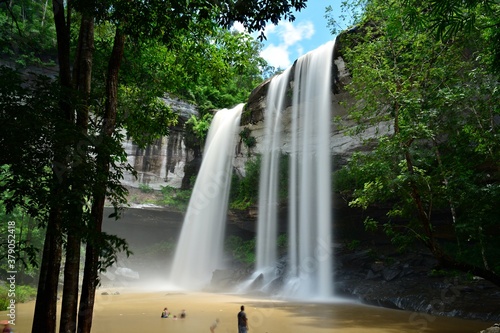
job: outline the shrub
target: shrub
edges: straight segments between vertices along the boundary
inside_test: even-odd
[[[154,189],[147,184],[139,184],[139,188],[142,193],[153,193],[154,191]]]
[[[176,209],[180,211],[186,211],[191,195],[192,190],[187,190],[179,189],[169,186],[162,186],[161,191],[163,195],[163,200],[160,202],[165,205]]]
[[[255,250],[256,242],[255,238],[250,240],[244,240],[237,236],[234,235],[227,238],[225,244],[226,251],[232,255],[235,260],[245,263],[251,264],[255,263],[256,258],[255,257]]]
[[[17,285],[16,288],[15,298],[17,303],[22,303],[30,301],[36,299],[36,288],[26,285]],[[0,286],[0,311],[6,311],[9,304],[11,297],[9,297],[9,290],[7,286]]]

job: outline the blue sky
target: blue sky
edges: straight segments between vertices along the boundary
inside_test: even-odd
[[[264,41],[264,47],[260,55],[272,66],[284,69],[288,67],[298,58],[302,55],[310,51],[315,49],[329,41],[335,39],[327,26],[327,21],[324,16],[326,6],[332,6],[335,18],[341,15],[341,4],[342,0],[308,0],[306,8],[295,14],[296,19],[292,22],[284,21],[280,22],[277,26],[269,25],[266,30],[267,41]],[[337,20],[341,23],[343,21]]]

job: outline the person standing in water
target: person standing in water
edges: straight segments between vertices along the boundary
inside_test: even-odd
[[[215,329],[217,328],[219,323],[219,319],[217,318],[214,323],[210,326],[210,331],[211,333],[215,333]]]
[[[13,331],[10,325],[11,324],[7,322],[5,323],[4,324],[4,329],[3,327],[2,333],[12,333]]]
[[[245,312],[244,311],[245,307],[242,305],[241,304],[240,311],[237,316],[238,320],[238,333],[247,333],[248,331],[248,320]]]

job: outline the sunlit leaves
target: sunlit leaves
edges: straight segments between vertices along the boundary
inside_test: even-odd
[[[252,89],[261,82],[260,69],[266,62],[259,56],[260,44],[256,42],[247,34],[232,32],[222,29],[214,29],[201,40],[195,40],[191,34],[179,32],[172,44],[168,47],[156,41],[144,42],[133,42],[131,48],[127,50],[123,72],[124,84],[140,86],[151,94],[156,93],[159,97],[165,92],[196,104],[202,112],[213,109],[233,106],[246,100]]]
[[[23,67],[35,64],[53,63],[53,58],[55,54],[56,37],[51,8],[51,4],[49,1],[35,0],[20,0],[16,1],[0,1],[0,54],[10,57],[14,57],[17,66]]]
[[[347,166],[337,174],[343,195],[352,194],[351,205],[363,208],[385,205],[389,207],[386,219],[390,221],[395,218],[406,219],[397,224],[386,225],[386,230],[395,239],[403,233],[411,232],[418,238],[429,241],[429,230],[415,225],[416,218],[429,220],[432,231],[433,212],[446,212],[459,240],[481,242],[481,246],[491,249],[493,238],[485,230],[491,230],[498,208],[491,203],[500,201],[498,190],[499,178],[500,145],[498,78],[491,69],[490,35],[467,26],[471,24],[477,28],[477,17],[464,17],[475,12],[480,4],[476,1],[444,1],[437,7],[427,8],[432,13],[439,12],[448,14],[441,28],[428,22],[408,26],[409,16],[416,20],[432,1],[419,2],[394,0],[388,3],[383,1],[367,1],[365,14],[358,29],[344,34],[341,39],[346,47],[342,52],[353,80],[347,88],[357,101],[348,105],[350,117],[358,124],[356,133],[362,133],[371,126],[391,122],[392,126],[383,136],[376,139],[378,146],[371,153],[355,155]],[[415,4],[415,12],[407,7],[409,2]],[[443,38],[435,39],[436,29],[445,29],[437,33]],[[454,19],[462,19],[461,23],[454,24]]]
[[[208,133],[209,128],[211,122],[213,118],[213,114],[207,113],[200,119],[193,115],[186,123],[187,130],[193,132],[200,142],[204,142]]]

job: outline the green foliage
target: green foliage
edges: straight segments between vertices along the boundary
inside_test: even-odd
[[[390,209],[384,221],[367,220],[366,226],[371,228],[380,224],[401,250],[416,238],[427,244],[433,241],[433,212],[449,212],[448,221],[460,246],[454,251],[446,251],[460,261],[472,263],[479,267],[486,267],[497,247],[493,230],[500,208],[494,202],[500,201],[498,163],[500,159],[500,129],[496,120],[500,116],[498,78],[491,66],[495,56],[489,45],[491,36],[480,28],[480,21],[498,24],[497,5],[489,4],[491,10],[484,13],[484,17],[460,23],[445,20],[429,24],[409,25],[408,11],[415,10],[417,14],[424,7],[448,12],[452,6],[460,6],[456,18],[467,10],[478,13],[483,3],[472,1],[475,6],[469,8],[461,1],[443,1],[440,9],[436,6],[427,7],[429,2],[389,1],[363,1],[363,13],[358,19],[358,27],[342,36],[345,47],[343,53],[353,81],[347,88],[356,101],[347,105],[350,117],[357,125],[351,134],[363,135],[368,127],[377,126],[378,130],[372,140],[377,146],[369,153],[355,154],[347,166],[335,174],[334,180],[341,193],[350,200],[350,205],[365,209],[375,206],[385,206]],[[460,255],[469,250],[462,245],[474,241],[480,250],[469,260]],[[414,9],[407,7],[408,3],[415,4]],[[431,15],[431,20],[438,20],[438,16]],[[435,39],[436,28],[440,38]]]
[[[342,1],[339,8],[330,5],[326,6],[325,15],[326,20],[327,18],[327,25],[332,35],[336,35],[341,32],[347,30],[347,26],[348,27],[358,24],[362,19],[365,7],[368,1],[366,0],[349,0],[345,1]],[[336,15],[338,19],[335,18]]]
[[[47,1],[27,0],[20,0],[18,1],[4,1],[0,2],[0,56],[7,57],[14,59],[17,67],[25,67],[29,65],[52,64],[53,66],[56,53],[56,34],[51,7],[51,3]]]
[[[246,101],[254,87],[262,82],[261,69],[266,63],[259,55],[262,45],[247,34],[234,32],[229,32],[225,30],[219,30],[207,42],[209,43],[202,54],[198,66],[203,65],[196,71],[202,75],[195,78],[194,84],[190,89],[195,101],[200,107],[202,113],[215,108],[231,107],[235,105]]]
[[[233,258],[238,261],[249,264],[254,264],[256,259],[255,254],[256,246],[256,242],[255,238],[250,240],[244,240],[237,236],[234,235],[227,238],[225,242],[225,250],[232,254]]]
[[[265,66],[265,62],[259,55],[262,45],[254,40],[249,34],[231,32],[224,29],[212,27],[210,31],[203,31],[206,35],[202,37],[193,35],[197,32],[179,31],[173,36],[169,46],[157,40],[143,41],[133,41],[127,51],[124,67],[125,83],[128,87],[131,83],[142,86],[141,91],[146,94],[160,96],[165,92],[197,105],[202,118],[208,111],[232,106],[245,101],[254,87],[262,82],[261,68]],[[151,87],[151,81],[156,84]]]
[[[12,211],[8,213],[5,206],[4,199],[10,195],[4,192],[0,197],[0,233],[5,236],[0,243],[0,276],[5,279],[5,272],[10,271],[17,271],[17,276],[16,281],[18,284],[30,281],[38,276],[38,270],[41,260],[41,251],[44,242],[45,230],[41,229],[37,220],[29,216],[26,211],[20,207],[15,207]],[[12,252],[9,249],[12,240],[15,240],[15,247]],[[0,183],[2,178],[2,174],[0,174]]]
[[[8,297],[9,291],[9,289],[4,286],[0,286],[0,311],[5,311],[10,303],[10,297]]]
[[[15,238],[6,237],[2,238],[0,253],[0,271],[10,271],[14,270],[18,272],[18,278],[19,282],[23,281],[25,277],[36,277],[38,268],[41,260],[41,251],[43,244],[45,234],[44,230],[40,228],[38,221],[29,216],[25,211],[18,207],[8,214],[5,209],[4,202],[0,197],[0,231],[2,235],[9,235]],[[15,239],[15,251],[12,253],[8,251],[8,240]],[[14,267],[10,266],[11,260],[15,261]]]
[[[117,235],[108,234],[103,232],[98,235],[93,235],[93,237],[89,237],[89,241],[94,242],[99,241],[100,257],[98,265],[99,272],[104,272],[110,267],[118,261],[118,253],[124,253],[127,258],[134,253],[129,250],[126,240],[116,236]]]
[[[253,148],[257,142],[255,138],[251,135],[252,131],[250,128],[246,127],[242,129],[240,133],[240,137],[244,144],[249,148]]]
[[[150,186],[148,185],[150,184],[145,184],[141,183],[140,185],[139,183],[139,188],[142,193],[153,193],[154,191],[154,189]]]
[[[119,125],[126,129],[127,135],[133,137],[135,143],[142,147],[144,147],[156,140],[169,134],[169,128],[177,123],[177,116],[167,104],[164,100],[154,94],[145,87],[128,87],[121,85],[120,90],[119,108],[120,107]]]
[[[482,29],[492,29],[494,22],[488,21],[494,19],[498,24],[498,19],[500,8],[498,1],[490,0],[476,0],[462,1],[456,0],[436,1],[430,0],[426,1],[404,0],[405,19],[409,21],[408,23],[421,29],[427,29],[435,33],[438,38],[442,40],[453,38],[457,35],[463,32],[470,33],[475,29],[479,27]]]
[[[37,290],[31,286],[25,285],[16,285],[15,291],[15,295],[16,303],[23,303],[31,301],[35,299]],[[0,285],[0,311],[6,311],[12,297],[8,297],[10,292],[8,286]]]
[[[57,39],[58,77],[41,79],[35,76],[22,76],[2,70],[0,89],[0,143],[5,152],[0,160],[0,166],[8,165],[9,175],[3,179],[0,194],[8,193],[4,200],[8,214],[19,208],[49,227],[52,245],[44,255],[50,264],[42,265],[46,292],[57,291],[56,278],[59,264],[60,242],[71,232],[77,230],[83,241],[99,252],[88,251],[85,270],[91,278],[84,281],[79,321],[84,327],[91,319],[93,313],[84,307],[91,303],[96,284],[95,265],[104,270],[116,261],[116,252],[130,253],[124,240],[101,232],[102,203],[106,197],[116,210],[112,216],[118,217],[120,207],[124,204],[127,191],[121,184],[124,172],[133,171],[122,146],[126,129],[141,146],[168,132],[168,126],[176,123],[171,110],[159,101],[165,92],[172,92],[177,96],[192,96],[204,111],[211,107],[241,99],[248,92],[245,85],[252,85],[258,61],[241,65],[241,59],[248,59],[242,50],[258,53],[247,35],[236,37],[250,40],[245,47],[222,33],[239,20],[249,32],[263,31],[268,21],[277,24],[282,18],[293,20],[292,9],[299,10],[305,6],[305,0],[272,1],[263,6],[255,1],[242,6],[240,2],[195,0],[183,1],[132,1],[114,0],[92,1],[52,1],[53,25],[48,1],[34,0],[0,1],[0,52],[6,53],[23,65],[42,59]],[[55,326],[56,315],[54,294],[38,298],[39,303],[48,301],[47,313],[36,312],[34,327]],[[144,49],[157,57],[145,67],[121,66],[123,61],[135,59],[133,53]],[[178,80],[170,85],[159,85],[174,77],[154,70],[163,54],[169,59]],[[19,47],[19,41],[33,43],[34,47]],[[94,50],[95,43],[94,59],[81,50]],[[157,56],[154,43],[159,43],[162,52]],[[85,22],[96,23],[96,35],[92,26]],[[89,36],[88,45],[79,43]],[[124,50],[124,46],[133,42],[130,49]],[[142,80],[145,76],[156,80]],[[187,83],[176,86],[176,82]]]
[[[358,240],[350,240],[346,245],[347,249],[351,251],[354,251],[358,249],[361,244],[362,243]]]
[[[281,202],[288,200],[289,178],[289,154],[281,153],[279,160],[279,164],[278,195],[278,200]]]
[[[288,238],[287,234],[283,233],[278,236],[277,243],[277,247],[280,249],[285,249],[287,247],[288,243]]]
[[[163,195],[163,199],[161,203],[167,206],[183,212],[186,211],[191,195],[192,190],[185,190],[176,188],[169,186],[162,186],[161,191]]]
[[[433,269],[429,272],[429,276],[436,277],[445,277],[452,278],[456,277],[460,275],[460,272],[452,270],[452,271],[441,269]]]
[[[193,133],[199,141],[203,143],[207,137],[210,126],[213,119],[213,114],[207,113],[200,119],[192,114],[191,118],[185,123],[185,130]]]
[[[256,204],[258,197],[260,174],[261,156],[257,154],[257,156],[247,161],[245,165],[245,176],[241,177],[234,175],[231,183],[230,198],[229,200],[231,209],[244,210]]]
[[[28,214],[35,218],[46,216],[52,199],[49,194],[52,185],[51,170],[52,159],[54,155],[53,142],[58,138],[68,138],[73,135],[78,136],[71,128],[67,128],[63,131],[55,131],[62,123],[61,118],[57,113],[57,97],[59,91],[55,83],[42,76],[34,76],[30,86],[25,85],[20,72],[0,65],[0,144],[2,148],[0,163],[2,170],[0,185],[0,194],[8,193],[8,196],[3,196],[4,204],[8,213],[13,211],[16,206],[23,207]],[[60,174],[64,172],[63,165],[58,170]]]
[[[18,297],[18,300],[23,303],[26,302],[33,300],[36,296],[36,294],[37,290],[34,288],[30,286],[24,285],[22,285],[17,287],[16,292],[16,297]]]
[[[242,141],[248,149],[248,153],[250,156],[250,149],[254,147],[256,147],[255,146],[257,142],[255,137],[253,136],[251,136],[251,130],[247,127],[246,127],[241,131],[240,131],[239,135]]]
[[[85,135],[73,124],[64,119],[64,114],[60,112],[58,102],[60,90],[56,82],[45,76],[33,75],[28,86],[20,73],[4,67],[0,67],[0,86],[0,142],[5,149],[0,160],[2,167],[0,186],[0,195],[7,214],[27,214],[23,219],[6,216],[6,219],[15,218],[20,228],[24,227],[23,221],[34,219],[37,226],[45,227],[50,209],[56,205],[65,207],[61,216],[64,228],[69,228],[76,224],[74,206],[85,207],[91,202],[83,199],[100,193],[95,185],[101,181],[106,186],[101,189],[115,208],[114,217],[118,216],[120,206],[124,204],[127,191],[121,184],[124,170],[131,170],[121,144],[123,137],[119,132],[109,139],[99,135],[97,130],[103,122],[97,107],[89,129],[90,135]],[[39,258],[36,249],[41,249],[42,245],[22,240],[19,244],[19,263],[30,261],[26,266],[26,274],[31,275]],[[88,241],[103,242],[103,256],[113,252],[112,248],[127,251],[126,244],[121,240],[108,237],[100,238],[88,232],[82,226],[82,238]],[[101,173],[96,169],[97,160],[92,156],[98,151],[106,151],[109,155],[111,169]],[[84,226],[91,219],[90,209],[85,209],[81,218]],[[66,92],[65,100],[78,104],[81,100],[76,96]],[[102,261],[104,267],[115,259],[111,256],[108,262]],[[29,227],[31,236],[35,236],[35,228]],[[60,158],[54,161],[56,155]],[[79,186],[74,185],[79,181]]]
[[[231,209],[244,210],[256,205],[258,200],[259,192],[260,176],[261,156],[258,155],[253,158],[248,160],[245,165],[245,173],[244,177],[233,175],[229,200]],[[285,201],[288,197],[288,180],[289,158],[289,154],[281,154],[279,160],[278,198],[281,201]]]

